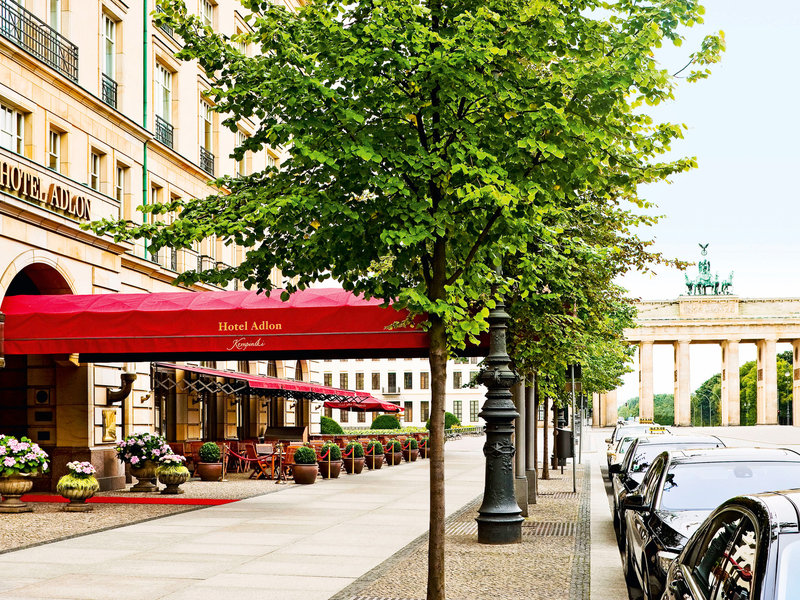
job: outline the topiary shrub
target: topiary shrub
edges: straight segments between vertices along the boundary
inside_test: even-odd
[[[397,439],[393,439],[388,441],[384,447],[384,453],[396,453],[401,452],[401,444]]]
[[[385,414],[377,417],[372,423],[370,427],[371,430],[383,429],[388,430],[392,430],[401,429],[402,427],[398,418],[394,415],[389,414]]]
[[[307,446],[302,446],[297,448],[294,454],[293,461],[297,464],[313,464],[317,462],[316,458],[316,454],[314,450]]]
[[[421,447],[426,448],[429,446],[429,438],[427,437],[423,437],[420,441],[420,445]]]
[[[217,444],[213,442],[207,442],[201,446],[198,452],[199,457],[201,462],[208,463],[216,463],[220,462],[221,456],[221,452]]]
[[[366,454],[373,455],[383,454],[384,452],[383,446],[380,441],[375,440],[371,440],[367,445]]]
[[[326,435],[342,435],[344,432],[340,424],[334,420],[330,418],[323,415],[321,416],[320,427],[321,434]]]
[[[453,414],[449,412],[445,412],[445,429],[449,429],[455,426],[461,425],[460,420]],[[425,426],[426,430],[430,430],[430,419],[428,419]]]
[[[360,458],[364,457],[364,450],[363,445],[359,442],[351,442],[346,445],[345,449],[345,453],[350,457],[355,458]],[[350,454],[352,450],[352,455]]]
[[[323,444],[320,450],[320,456],[323,457],[327,454],[328,455],[325,461],[338,461],[342,459],[342,455],[339,446],[333,443],[330,442]]]
[[[414,438],[408,438],[405,445],[406,445],[408,449],[412,450],[414,449],[418,449],[419,445],[416,439]]]

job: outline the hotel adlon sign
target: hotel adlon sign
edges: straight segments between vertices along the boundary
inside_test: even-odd
[[[68,215],[83,221],[90,221],[91,207],[91,198],[79,192],[75,193],[57,181],[47,182],[40,174],[0,157],[0,189],[10,192],[17,196],[46,206],[51,209]]]

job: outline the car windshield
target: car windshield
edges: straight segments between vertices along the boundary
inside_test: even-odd
[[[682,464],[675,464],[671,466],[664,481],[659,509],[671,511],[694,510],[712,510],[729,498],[740,495],[795,488],[800,480],[800,462],[746,462],[725,462]]]
[[[639,444],[630,461],[629,470],[632,473],[642,473],[646,471],[652,461],[662,452],[666,450],[674,450],[686,448],[697,448],[716,447],[721,444],[715,442],[703,443],[690,443],[688,442],[684,444],[680,443],[672,444]]]
[[[782,534],[779,538],[779,554],[777,594],[773,597],[778,598],[790,598],[800,587],[800,534]]]
[[[637,425],[638,426],[627,426],[618,428],[618,429],[615,435],[615,441],[619,441],[622,437],[627,436],[637,436],[645,434],[649,429],[650,425],[641,426]]]

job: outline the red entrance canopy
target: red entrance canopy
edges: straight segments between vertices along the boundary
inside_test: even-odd
[[[336,408],[342,410],[350,410],[370,412],[374,412],[379,411],[396,413],[403,412],[402,408],[395,404],[383,401],[370,396],[366,398],[360,398],[354,401],[327,401],[323,403],[326,408]]]
[[[247,383],[249,388],[255,390],[272,391],[278,394],[283,393],[288,395],[303,394],[317,395],[337,398],[338,403],[344,404],[359,405],[363,402],[381,402],[366,392],[342,389],[300,381],[296,381],[267,376],[193,366],[168,363],[155,363],[159,367],[186,371],[216,377],[235,379]],[[398,408],[395,404],[391,406]]]
[[[264,295],[252,291],[180,292],[132,294],[8,296],[0,308],[6,314],[5,335],[5,355],[78,353],[84,362],[183,360],[239,358],[294,359],[365,357],[423,357],[428,355],[428,333],[410,327],[390,328],[393,324],[406,318],[407,312],[383,306],[379,300],[366,300],[342,289],[308,289],[294,293],[286,303],[280,300],[280,289]],[[465,354],[480,355],[485,353],[484,347],[468,347]]]

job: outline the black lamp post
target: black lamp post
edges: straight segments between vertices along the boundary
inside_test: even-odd
[[[486,400],[479,415],[486,421],[486,442],[483,449],[486,460],[485,483],[483,501],[476,519],[478,526],[478,542],[485,544],[500,544],[519,543],[521,539],[522,512],[515,499],[514,486],[513,460],[515,449],[512,439],[514,421],[519,415],[512,400],[511,388],[519,377],[510,368],[510,359],[506,347],[506,324],[510,317],[504,310],[504,304],[499,301],[488,317],[490,328],[490,351],[484,362],[484,367],[478,378],[479,382],[487,387]]]

